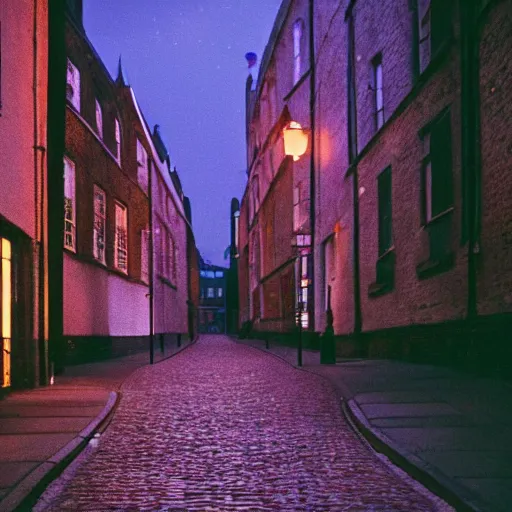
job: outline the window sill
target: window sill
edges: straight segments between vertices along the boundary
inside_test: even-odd
[[[439,222],[440,220],[453,213],[454,212],[454,208],[453,206],[448,208],[442,212],[434,216],[429,220],[422,225],[422,229],[427,229],[432,226]]]
[[[416,269],[417,277],[420,279],[427,279],[434,276],[441,274],[449,270],[454,267],[455,260],[453,252],[451,252],[444,257],[440,259],[428,259],[424,261],[417,265]]]
[[[175,290],[177,290],[177,286],[170,281],[169,279],[162,275],[158,275],[158,279],[164,284],[174,289]]]
[[[394,283],[382,283],[374,282],[369,285],[368,290],[368,295],[370,298],[374,298],[382,296],[388,294],[394,290]]]
[[[311,70],[310,67],[308,70],[304,72],[297,82],[293,85],[292,89],[284,96],[283,101],[288,101],[291,97],[306,79],[310,74]]]

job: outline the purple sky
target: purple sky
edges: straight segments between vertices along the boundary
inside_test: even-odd
[[[117,75],[117,62],[121,53],[126,76],[151,127],[158,124],[171,156],[171,164],[177,167],[185,192],[191,199],[194,230],[197,244],[203,256],[214,264],[225,265],[224,251],[229,244],[229,214],[231,197],[241,198],[246,180],[244,91],[248,70],[244,56],[247,51],[256,51],[260,60],[281,0],[84,0],[84,23],[87,34],[113,77]]]

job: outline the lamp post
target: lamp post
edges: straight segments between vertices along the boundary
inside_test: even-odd
[[[301,269],[302,257],[307,256],[311,249],[312,234],[299,233],[293,238],[292,245],[296,250],[296,296],[297,294],[295,322],[298,327],[298,351],[297,356],[298,362],[298,366],[302,368],[302,332],[303,328],[302,324],[304,311],[304,288],[308,289],[310,282],[310,277],[307,272],[305,278]],[[291,121],[283,130],[284,149],[287,156],[292,156],[294,161],[298,161],[302,155],[306,153],[308,146],[309,130],[305,129],[297,122]],[[310,226],[310,233],[313,228],[315,226]]]

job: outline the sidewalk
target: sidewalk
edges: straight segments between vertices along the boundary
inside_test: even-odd
[[[364,360],[340,361],[335,365],[320,365],[319,352],[303,351],[303,368],[329,379],[339,393],[345,413],[372,444],[414,477],[452,503],[459,510],[475,510],[488,512],[512,510],[512,384],[505,382],[473,377],[446,368],[385,360]],[[270,352],[286,360],[297,366],[297,349],[270,344]],[[237,340],[239,342],[265,350],[265,342],[257,340]]]
[[[139,368],[149,364],[149,355],[145,352],[120,358],[94,363],[67,367],[63,375],[55,377],[55,385],[29,390],[14,392],[0,402],[0,512],[12,511],[22,503],[24,507],[45,488],[86,445],[98,430],[105,426],[120,396],[119,391],[124,380]],[[174,347],[163,354],[155,349],[154,361],[158,362],[173,355],[191,344],[187,341],[180,348]]]

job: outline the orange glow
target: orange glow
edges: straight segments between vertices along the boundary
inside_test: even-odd
[[[299,123],[292,121],[283,131],[285,154],[289,156],[293,156],[293,161],[298,161],[300,156],[304,155],[308,146],[308,135],[307,131],[303,129]]]

